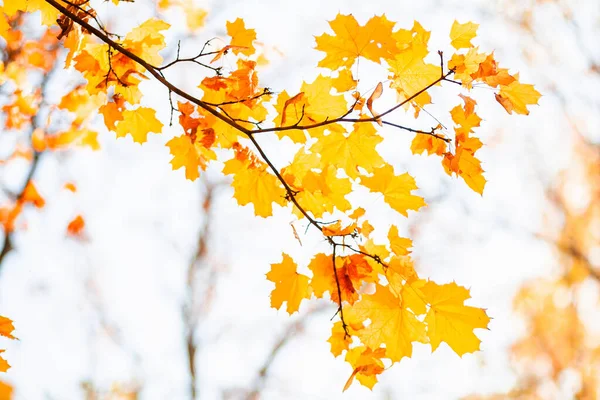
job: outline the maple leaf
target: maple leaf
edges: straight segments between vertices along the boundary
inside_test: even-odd
[[[340,220],[330,225],[323,227],[322,233],[326,236],[346,236],[352,234],[356,229],[356,224],[354,223],[349,225],[342,228]]]
[[[530,110],[526,109],[528,105],[538,104],[538,101],[541,95],[531,84],[522,84],[517,80],[505,86],[500,86],[500,92],[495,95],[496,99],[505,109],[511,115],[513,111],[518,114],[528,115]]]
[[[152,17],[128,33],[122,43],[131,51],[153,65],[158,65],[163,61],[162,57],[157,53],[164,48],[166,44],[164,36],[161,32],[170,28],[171,25],[160,19]]]
[[[432,64],[428,64],[424,62],[424,53],[418,49],[411,48],[396,55],[394,59],[387,60],[390,67],[389,69],[392,74],[389,78],[392,80],[391,87],[396,89],[401,100],[409,98],[437,80],[440,76],[440,67]],[[431,97],[428,92],[423,92],[417,96],[411,101],[421,108],[427,104],[431,103]]]
[[[378,192],[384,194],[384,201],[390,205],[394,209],[406,217],[408,217],[407,210],[416,210],[426,205],[422,197],[411,194],[411,190],[416,190],[417,188],[414,178],[407,173],[398,176],[394,174],[393,167],[387,164],[374,170],[373,176],[369,177],[361,176],[361,184],[371,190],[371,192]]]
[[[99,107],[99,113],[103,115],[104,119],[105,125],[110,131],[115,131],[116,127],[116,123],[123,120],[123,109],[115,102],[110,102],[106,104]]]
[[[344,133],[335,131],[319,139],[310,149],[313,152],[321,155],[323,162],[331,164],[337,167],[343,168],[347,175],[352,178],[356,178],[360,175],[359,167],[368,172],[373,172],[375,168],[384,165],[384,161],[375,148],[383,139],[377,132],[372,123],[356,123],[351,134],[345,135]]]
[[[413,154],[421,154],[425,151],[427,151],[428,155],[436,154],[439,155],[443,155],[447,150],[448,145],[445,141],[438,138],[432,135],[428,135],[422,134],[417,133],[414,138],[411,144],[411,150]]]
[[[337,169],[332,166],[327,166],[319,173],[311,171],[306,172],[302,180],[302,185],[296,197],[299,204],[311,212],[316,218],[321,218],[325,212],[333,213],[335,207],[341,211],[346,211],[351,209],[351,203],[344,197],[352,191],[352,186],[348,178],[338,178],[336,175]],[[299,210],[295,209],[296,215],[301,216]]]
[[[185,168],[185,174],[186,178],[193,181],[199,177],[199,169],[206,170],[208,161],[216,159],[216,154],[210,148],[214,139],[214,130],[210,129],[204,129],[200,137],[196,145],[190,135],[184,134],[173,138],[166,143],[166,146],[169,147],[171,155],[173,155],[171,162],[173,170],[181,168]],[[203,146],[203,138],[205,142]]]
[[[359,56],[378,63],[381,58],[387,58],[396,51],[396,45],[392,37],[392,30],[395,24],[387,19],[385,15],[372,17],[364,26],[360,26],[352,14],[348,15],[339,14],[329,24],[335,35],[325,33],[315,38],[317,44],[316,49],[326,53],[325,58],[320,61],[318,66],[335,70],[341,67],[351,67]]]
[[[332,79],[332,87],[336,89],[336,91],[341,93],[349,91],[356,88],[358,81],[353,78],[353,75],[350,69],[345,68],[338,71],[337,77]]]
[[[457,140],[457,148],[455,154],[445,153],[442,162],[444,168],[448,174],[455,173],[460,176],[471,189],[482,195],[486,182],[480,160],[476,158],[474,154],[482,145],[481,141],[478,138],[472,137],[464,139]]]
[[[343,391],[347,390],[350,386],[355,378],[363,385],[371,389],[372,389],[377,382],[377,375],[381,374],[386,369],[381,359],[386,357],[386,349],[380,348],[373,350],[364,346],[360,346],[349,350],[346,356],[346,361],[353,367],[353,371],[351,375],[344,386]]]
[[[15,328],[14,329],[13,321],[5,317],[1,316],[0,317],[0,336],[15,340],[17,338],[12,335],[12,333]]]
[[[442,341],[446,342],[459,356],[479,350],[480,340],[472,331],[476,328],[487,328],[490,319],[482,309],[464,305],[464,301],[470,298],[469,290],[454,283],[439,285],[433,282],[428,282],[420,289],[426,297],[430,307],[425,319],[428,327],[427,332],[433,351],[437,348]]]
[[[256,33],[254,29],[247,29],[242,18],[238,18],[233,22],[227,22],[226,25],[228,35],[232,38],[230,45],[233,53],[237,55],[237,54],[241,53],[247,56],[249,56],[255,53],[255,49],[253,43],[256,38]]]
[[[308,299],[310,295],[309,284],[309,279],[307,276],[297,273],[297,265],[289,255],[282,253],[283,259],[281,263],[271,264],[271,271],[266,274],[267,279],[275,283],[275,288],[271,293],[271,306],[279,310],[284,302],[287,302],[286,310],[290,315],[299,310],[300,303],[304,299]]]
[[[470,22],[462,24],[455,20],[452,26],[450,34],[451,44],[455,49],[468,48],[473,47],[471,41],[476,35],[477,29],[480,25]]]
[[[300,91],[306,95],[302,98],[306,103],[304,110],[303,118],[297,120],[291,119],[291,122],[299,122],[303,124],[313,124],[344,115],[348,109],[348,105],[347,101],[343,95],[335,95],[331,94],[331,89],[333,85],[333,78],[320,75],[311,83],[303,83]],[[335,124],[330,124],[323,127],[316,127],[311,129],[311,136],[317,137],[327,129],[331,131],[343,131],[343,128]]]
[[[388,239],[390,243],[390,247],[392,251],[395,255],[407,255],[411,252],[407,249],[412,247],[412,240],[407,238],[399,237],[398,230],[397,226],[391,225],[388,234]]]
[[[45,1],[43,0],[4,0],[3,11],[10,17],[14,16],[18,11],[29,12],[40,11],[42,16],[42,23],[48,26],[55,25],[59,15],[59,11]],[[66,6],[64,3],[62,5]]]
[[[284,206],[288,202],[285,198],[286,192],[281,183],[276,176],[268,172],[268,165],[257,160],[246,159],[243,151],[237,153],[236,158],[227,161],[224,166],[223,173],[234,175],[232,185],[234,189],[234,197],[240,205],[244,205],[253,203],[256,216],[267,217],[272,215],[273,203]]]
[[[336,357],[342,354],[343,350],[348,350],[350,345],[352,341],[350,336],[346,334],[341,321],[336,321],[332,327],[332,333],[328,341],[331,346],[331,353]]]
[[[325,292],[329,292],[332,301],[338,303],[345,301],[352,304],[358,299],[358,294],[349,275],[345,264],[341,258],[336,256],[336,263],[337,282],[333,270],[333,263],[332,256],[319,252],[311,261],[308,267],[314,274],[310,282],[310,286],[314,294],[318,298],[322,298]],[[341,297],[341,301],[337,290],[337,283],[339,282]]]
[[[117,137],[124,137],[128,134],[132,136],[134,142],[142,144],[147,141],[147,136],[149,132],[162,133],[163,124],[155,117],[156,111],[150,108],[140,107],[134,110],[125,110],[123,113],[123,119],[118,124],[116,128],[116,133]]]
[[[352,306],[347,308],[347,313],[363,320],[370,319],[370,324],[356,332],[362,343],[372,349],[376,349],[385,344],[386,356],[395,362],[404,357],[412,357],[412,343],[416,341],[426,343],[427,339],[424,323],[418,320],[412,312],[408,310],[402,299],[398,297],[386,286],[376,285],[376,290],[374,294],[363,295],[361,299]]]
[[[462,137],[473,131],[473,128],[480,126],[481,118],[475,113],[474,108],[476,104],[475,100],[467,96],[460,94],[459,96],[464,100],[465,104],[463,107],[459,106],[454,107],[450,112],[453,120],[456,124],[460,126],[460,129],[457,129],[457,135],[463,135]]]

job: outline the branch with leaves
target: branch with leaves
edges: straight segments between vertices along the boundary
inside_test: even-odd
[[[317,65],[322,71],[313,82],[303,82],[299,92],[292,96],[285,90],[277,92],[260,85],[255,30],[246,28],[242,19],[226,23],[230,42],[215,53],[202,51],[194,58],[180,58],[179,44],[175,61],[164,63],[159,52],[167,46],[164,34],[170,24],[157,18],[150,19],[123,36],[110,35],[97,21],[92,0],[71,5],[61,0],[45,0],[15,8],[24,11],[41,11],[43,23],[50,25],[62,20],[60,36],[69,52],[66,62],[82,75],[86,92],[103,103],[96,110],[103,116],[106,127],[120,137],[130,136],[136,143],[146,142],[149,133],[161,133],[164,125],[156,117],[156,110],[140,105],[144,95],[138,85],[150,75],[167,90],[172,116],[177,111],[182,134],[167,141],[174,169],[184,168],[186,178],[194,180],[214,161],[224,162],[223,174],[233,176],[234,197],[241,206],[252,204],[257,217],[270,217],[275,206],[286,208],[322,236],[332,252],[316,254],[307,267],[311,275],[302,274],[293,258],[284,252],[282,262],[273,264],[266,278],[276,284],[271,296],[271,306],[295,313],[305,299],[328,296],[337,307],[340,320],[334,323],[330,341],[335,357],[344,353],[353,370],[346,387],[355,379],[372,389],[384,367],[411,356],[413,342],[430,343],[434,351],[443,340],[459,355],[479,350],[479,340],[472,330],[487,327],[489,319],[484,310],[463,304],[470,296],[468,290],[455,284],[438,284],[418,277],[410,257],[411,239],[401,237],[397,226],[386,227],[388,242],[377,243],[382,227],[372,226],[360,201],[350,202],[346,196],[361,188],[383,196],[385,203],[404,217],[426,205],[424,199],[412,192],[418,188],[414,178],[407,173],[397,175],[391,161],[383,159],[376,146],[393,138],[384,127],[400,129],[416,135],[410,148],[414,154],[438,155],[447,174],[460,176],[475,192],[482,194],[486,181],[476,152],[483,144],[474,132],[481,120],[475,111],[477,101],[460,92],[462,103],[449,110],[455,128],[452,135],[442,123],[428,130],[412,128],[390,119],[404,110],[412,110],[416,119],[432,100],[432,89],[447,82],[468,92],[477,84],[492,88],[496,100],[510,113],[528,114],[527,105],[536,104],[540,93],[498,64],[492,53],[482,53],[471,42],[476,35],[477,24],[455,22],[449,35],[454,52],[447,62],[439,50],[439,65],[429,63],[429,32],[416,22],[411,29],[398,28],[384,16],[375,16],[362,25],[351,15],[339,15],[329,23],[333,33],[316,36],[316,49],[326,55]],[[198,81],[201,95],[181,89],[168,77],[173,66],[188,62],[202,67],[209,74]],[[366,83],[358,72],[358,59],[378,65],[384,74]],[[297,150],[283,169],[275,166],[273,154],[285,153],[292,142]],[[383,82],[387,82],[396,100],[383,108]],[[234,59],[232,71],[211,64],[225,57]],[[261,143],[266,136],[279,139],[279,150]],[[198,60],[207,54],[216,54],[209,64]],[[180,97],[175,108],[172,96]],[[364,82],[375,89],[363,89]]]

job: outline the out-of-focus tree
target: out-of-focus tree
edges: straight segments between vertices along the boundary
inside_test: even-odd
[[[600,287],[600,132],[596,124],[600,109],[597,93],[589,88],[600,87],[600,55],[597,51],[598,19],[600,12],[598,4],[550,0],[526,2],[501,1],[503,16],[523,38],[523,51],[528,61],[540,74],[540,82],[556,105],[556,123],[564,125],[565,129],[560,131],[561,150],[567,154],[568,163],[558,175],[549,175],[544,171],[538,171],[538,176],[545,188],[546,205],[539,209],[546,215],[544,231],[531,233],[533,237],[546,243],[555,257],[555,265],[548,275],[529,281],[522,286],[514,300],[514,310],[525,321],[525,333],[511,348],[511,361],[517,380],[515,388],[507,393],[487,396],[473,395],[467,399],[498,399],[509,398],[524,399],[569,398],[590,400],[600,398],[600,330],[598,326]],[[564,51],[572,55],[569,60],[557,56]],[[552,25],[552,34],[546,30]],[[537,157],[546,157],[541,152]]]

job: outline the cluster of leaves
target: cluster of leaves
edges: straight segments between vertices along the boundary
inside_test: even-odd
[[[428,90],[443,83],[460,86],[466,94],[477,85],[491,87],[498,102],[510,113],[528,114],[527,106],[538,102],[539,92],[499,65],[492,54],[483,53],[471,43],[476,34],[477,24],[455,22],[450,33],[451,45],[457,50],[445,64],[443,53],[438,51],[439,63],[430,64],[429,33],[416,21],[411,29],[398,28],[384,16],[375,16],[361,26],[352,15],[339,15],[329,23],[333,32],[316,37],[316,49],[326,54],[318,65],[322,72],[312,82],[303,82],[298,93],[276,92],[259,84],[255,30],[246,28],[242,19],[226,23],[229,43],[213,51],[208,44],[195,56],[164,62],[160,52],[167,46],[164,34],[170,24],[153,17],[121,37],[105,30],[89,0],[7,0],[3,10],[12,19],[21,11],[41,11],[42,22],[50,27],[58,23],[63,46],[68,50],[65,67],[79,72],[85,82],[77,89],[83,98],[68,103],[80,124],[98,110],[108,130],[139,143],[145,143],[150,133],[162,133],[163,126],[154,109],[140,105],[144,95],[138,84],[152,76],[167,89],[172,121],[176,113],[182,133],[167,141],[173,169],[184,169],[186,178],[194,181],[210,163],[223,162],[223,174],[231,175],[235,199],[242,206],[251,204],[257,216],[270,217],[275,206],[287,208],[310,226],[331,245],[331,252],[316,254],[308,266],[311,276],[300,273],[294,260],[284,252],[282,262],[273,264],[266,278],[276,284],[271,296],[272,307],[279,308],[285,303],[288,314],[297,311],[303,299],[328,297],[338,307],[339,321],[334,323],[330,342],[334,356],[344,354],[353,371],[346,387],[355,379],[372,389],[384,368],[412,354],[413,342],[430,343],[433,351],[444,341],[459,355],[478,350],[480,342],[472,330],[487,327],[489,319],[484,310],[463,304],[470,297],[469,290],[454,283],[440,284],[418,277],[410,256],[411,240],[400,236],[398,226],[386,227],[388,243],[376,243],[374,232],[382,228],[372,226],[360,204],[352,204],[346,196],[361,187],[378,194],[394,210],[405,217],[426,205],[424,199],[413,193],[417,188],[414,178],[407,173],[397,174],[390,162],[382,157],[376,147],[386,140],[387,128],[415,133],[411,148],[414,154],[438,155],[447,174],[460,176],[475,192],[482,194],[486,181],[476,153],[483,143],[473,134],[481,120],[476,113],[476,100],[460,92],[461,103],[449,111],[455,128],[452,133],[440,124],[425,131],[397,124],[389,119],[396,110],[412,110],[416,119],[432,99]],[[188,64],[211,73],[198,81],[197,91],[184,91],[169,80],[169,72],[178,64]],[[268,135],[296,145],[288,166],[277,168],[259,139]],[[358,59],[379,66],[383,76],[373,81],[373,90],[359,91]],[[397,97],[394,105],[379,113],[374,110],[386,81]],[[226,73],[216,64],[226,55],[235,67]],[[323,218],[338,220],[335,224],[324,224]]]
[[[0,224],[5,236],[5,241],[17,226],[17,220],[26,205],[32,205],[38,208],[43,208],[46,203],[32,180],[41,152],[59,151],[75,145],[98,149],[97,132],[90,128],[90,123],[93,116],[91,112],[101,104],[87,94],[82,85],[68,89],[57,104],[49,103],[45,92],[52,74],[58,63],[60,43],[56,38],[60,30],[48,28],[37,34],[26,33],[24,15],[10,8],[13,2],[6,2],[6,6],[0,9],[0,36],[5,40],[0,67],[0,82],[6,97],[1,108],[3,131],[6,139],[10,135],[11,143],[3,148],[0,169],[7,170],[24,161],[32,165],[20,190],[4,191],[5,199],[0,205]],[[66,183],[65,188],[70,191],[77,191],[73,183]],[[7,251],[9,246],[5,243],[2,251]]]

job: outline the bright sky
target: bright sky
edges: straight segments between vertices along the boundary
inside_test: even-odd
[[[198,33],[198,40],[185,40],[183,49],[193,54],[206,39],[224,35],[225,22],[241,17],[254,29],[272,61],[261,74],[262,84],[276,90],[297,91],[302,81],[314,78],[320,54],[314,50],[314,36],[323,33],[337,13],[353,13],[361,23],[381,12],[407,29],[415,19],[433,33],[429,48],[449,51],[448,34],[453,20],[480,22],[477,44],[485,51],[494,51],[501,64],[521,73],[521,81],[535,84],[544,96],[528,117],[508,115],[484,89],[472,91],[484,122],[477,132],[487,146],[480,152],[488,182],[482,198],[460,181],[446,176],[436,158],[410,155],[410,135],[401,134],[381,151],[385,159],[414,175],[429,208],[406,219],[390,212],[380,198],[372,198],[371,209],[374,222],[383,226],[394,222],[413,234],[415,256],[421,276],[471,287],[471,304],[486,308],[493,319],[489,331],[478,331],[483,351],[459,358],[444,344],[432,355],[428,345],[415,345],[415,354],[384,373],[372,393],[356,383],[342,396],[341,389],[351,372],[349,365],[329,354],[329,338],[333,307],[309,317],[302,332],[279,352],[266,381],[263,399],[452,399],[472,393],[490,393],[509,389],[515,378],[510,369],[508,347],[522,331],[522,323],[511,313],[511,298],[524,280],[550,273],[555,265],[550,247],[532,238],[531,233],[544,229],[543,184],[569,162],[569,140],[559,98],[551,91],[553,83],[575,108],[584,132],[599,122],[589,111],[598,106],[598,82],[580,76],[587,67],[581,59],[582,48],[593,55],[594,45],[586,39],[600,10],[589,4],[577,16],[583,38],[571,38],[567,25],[549,25],[557,19],[552,6],[542,7],[533,22],[538,39],[530,39],[514,22],[517,6],[508,2],[474,1],[259,1],[214,1],[202,4],[209,12],[206,28]],[[144,389],[140,399],[186,399],[188,381],[180,307],[185,295],[185,273],[202,220],[200,184],[186,181],[182,170],[171,172],[165,142],[177,131],[166,129],[162,136],[153,135],[143,147],[105,132],[101,135],[102,150],[95,153],[84,151],[45,159],[36,179],[48,202],[44,211],[26,213],[28,230],[16,237],[16,250],[5,260],[0,281],[0,310],[15,321],[19,342],[5,344],[12,368],[6,378],[16,386],[18,400],[82,399],[81,381],[89,380],[106,389],[114,382],[140,381]],[[293,237],[290,212],[278,210],[272,219],[255,218],[251,207],[238,207],[226,187],[215,197],[207,269],[217,269],[218,277],[208,314],[204,315],[197,333],[200,399],[218,399],[224,391],[249,388],[276,341],[288,326],[320,303],[306,303],[295,317],[269,307],[271,284],[263,276],[285,251],[305,263],[325,244],[297,223],[303,247]],[[97,10],[118,27],[135,26],[149,18],[151,10],[137,5],[107,14],[114,7],[102,4]],[[458,103],[454,86],[434,89],[434,105],[427,109],[436,117],[451,121],[445,112]],[[64,237],[64,226],[78,212],[86,217],[87,241],[79,242]],[[151,82],[144,87],[148,105],[163,108],[158,117],[167,122],[166,93]],[[183,87],[194,88],[202,76],[192,67],[172,78]],[[364,90],[373,86],[368,65],[360,72]],[[77,195],[59,189],[66,179],[77,182]],[[102,330],[102,323],[117,327],[117,344]],[[221,181],[216,167],[205,175],[210,182]],[[176,33],[183,18],[169,14]],[[284,151],[273,159],[281,167],[287,159]],[[399,113],[399,121],[410,122],[410,115]],[[425,127],[435,123],[424,115]]]

